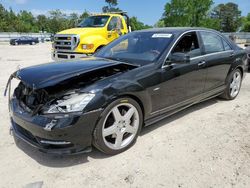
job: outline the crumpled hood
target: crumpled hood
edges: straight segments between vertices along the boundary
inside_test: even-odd
[[[100,28],[73,28],[65,30],[64,30],[56,34],[73,34],[80,35],[89,33],[98,32],[98,30],[102,29]]]
[[[58,62],[45,64],[24,68],[16,72],[16,73],[13,75],[19,79],[29,87],[35,89],[45,88],[46,87],[55,85],[61,82],[77,76],[82,75],[85,73],[89,73],[89,72],[122,64],[124,63],[120,62],[112,61],[106,59],[90,58],[80,60],[72,61]]]

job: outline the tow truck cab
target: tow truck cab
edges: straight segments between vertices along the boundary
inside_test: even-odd
[[[58,33],[54,36],[54,42],[52,48],[53,48],[52,53],[52,59],[54,60],[67,59],[71,59],[78,58],[86,56],[91,55],[97,51],[101,48],[114,40],[122,35],[127,34],[130,30],[129,22],[129,18],[125,12],[117,12],[115,13],[107,13],[91,15],[78,24],[77,28],[73,28],[62,31]]]

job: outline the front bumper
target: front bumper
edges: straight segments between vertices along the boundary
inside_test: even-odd
[[[66,114],[66,116],[52,116],[38,115],[32,116],[27,112],[26,112],[18,105],[18,101],[16,99],[12,99],[10,103],[10,109],[12,129],[15,136],[41,151],[46,153],[63,155],[90,152],[91,150],[92,139],[94,128],[99,117],[101,112],[101,110],[90,112],[83,114]],[[52,122],[52,121],[56,121],[56,125],[50,131],[45,129],[46,125]]]
[[[59,52],[53,51],[55,52],[52,52],[51,56],[54,61],[64,60],[77,59],[84,57],[86,57],[90,54],[73,53],[67,52]]]

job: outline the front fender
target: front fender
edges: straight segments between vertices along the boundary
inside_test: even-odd
[[[100,35],[94,35],[90,36],[81,38],[80,42],[81,40],[80,44],[94,44],[94,48],[90,50],[93,54],[95,52],[98,47],[103,46],[108,44],[108,40],[102,36]]]
[[[137,82],[132,82],[129,80],[121,80],[118,82],[116,82],[110,86],[107,90],[104,89],[102,94],[105,96],[107,96],[106,100],[107,102],[103,105],[104,108],[113,101],[117,99],[117,98],[128,97],[129,97],[137,101],[141,107],[144,114],[145,118],[150,114],[151,110],[151,106],[152,106],[151,102],[151,98],[149,94],[145,88]]]

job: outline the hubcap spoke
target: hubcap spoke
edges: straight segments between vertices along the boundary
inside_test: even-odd
[[[135,112],[135,111],[134,107],[131,107],[126,113],[124,117],[124,119],[128,120],[131,119],[131,118]]]
[[[103,132],[103,136],[105,137],[113,134],[116,133],[116,125],[115,124],[109,127],[104,129]]]
[[[113,108],[112,112],[114,116],[116,122],[117,121],[118,121],[122,119],[121,113],[120,112],[118,108],[119,107],[114,107],[116,108]]]
[[[120,147],[122,144],[123,137],[123,133],[120,132],[116,134],[115,145],[115,147]]]
[[[132,133],[136,133],[137,129],[136,127],[129,125],[126,127],[126,132],[134,134]]]
[[[234,86],[234,82],[233,81],[230,85],[231,90]]]

